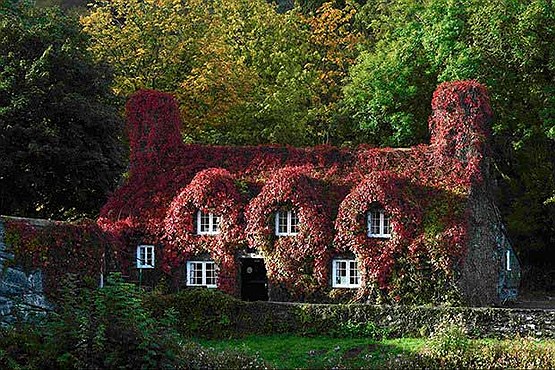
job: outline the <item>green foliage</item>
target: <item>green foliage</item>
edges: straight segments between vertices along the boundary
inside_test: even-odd
[[[121,128],[121,121],[112,105],[113,97],[109,88],[111,82],[108,66],[94,62],[86,49],[88,40],[75,19],[65,15],[57,8],[39,9],[25,1],[14,4],[3,2],[0,6],[0,207],[3,214],[22,215],[29,217],[63,218],[95,214],[103,203],[106,193],[114,188],[122,168],[122,150],[118,138]]]
[[[388,337],[389,332],[387,328],[377,326],[374,322],[369,321],[365,323],[361,322],[355,322],[348,320],[344,322],[340,322],[337,329],[332,331],[331,335],[335,337],[346,338],[367,338],[375,340],[382,340]]]
[[[67,279],[66,290],[55,312],[50,313],[38,327],[28,323],[5,329],[1,338],[0,347],[5,349],[0,361],[4,361],[7,368],[17,368],[14,363],[27,368],[64,368],[68,369],[105,368],[173,368],[176,364],[182,341],[172,328],[175,324],[175,312],[168,310],[161,320],[154,320],[142,306],[140,291],[133,285],[122,282],[118,275],[109,276],[106,287],[102,289],[86,288],[77,289],[72,280]]]
[[[410,353],[392,360],[389,366],[397,368],[423,369],[434,368],[493,368],[497,369],[512,368],[552,368],[555,364],[555,346],[549,342],[544,343],[519,337],[511,340],[498,341],[494,340],[471,340],[460,326],[451,323],[440,328],[420,351],[416,353]]]
[[[447,362],[457,367],[464,366],[465,356],[469,351],[471,346],[471,342],[466,333],[465,329],[460,325],[455,324],[452,322],[442,322],[432,336],[428,346],[429,350],[435,357],[444,359]]]
[[[13,326],[0,328],[0,369],[34,369],[41,368],[86,369],[164,369],[187,368],[234,369],[269,368],[260,357],[237,350],[215,351],[185,340],[176,330],[182,328],[178,312],[170,307],[154,318],[144,306],[144,301],[152,297],[131,284],[124,283],[119,275],[110,275],[104,288],[77,288],[72,278],[67,280],[65,293],[57,305],[56,311],[49,313],[39,324],[28,322],[18,322]]]
[[[235,335],[236,320],[240,310],[244,306],[243,302],[231,296],[216,290],[200,288],[201,289],[187,289],[177,293],[169,295],[163,295],[156,293],[150,295],[144,302],[145,307],[152,312],[155,317],[160,317],[168,309],[175,310],[177,321],[176,329],[182,334],[187,336],[208,337],[223,337]]]
[[[351,27],[355,6],[350,3],[323,7],[315,14],[305,14],[299,8],[282,13],[272,4],[263,0],[220,0],[209,2],[198,0],[186,2],[168,0],[156,1],[96,1],[90,13],[81,19],[84,29],[93,38],[91,48],[99,59],[107,61],[115,71],[114,89],[118,95],[126,96],[140,88],[153,88],[173,93],[179,101],[185,126],[183,133],[185,140],[216,144],[249,144],[270,143],[305,145],[327,142],[338,137],[334,109],[341,93],[340,84],[357,55],[355,30]],[[310,6],[320,6],[322,2],[317,2]]]

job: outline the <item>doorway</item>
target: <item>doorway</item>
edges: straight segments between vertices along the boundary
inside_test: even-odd
[[[242,300],[251,301],[268,301],[268,283],[267,274],[263,258],[240,258],[241,268],[241,296]]]

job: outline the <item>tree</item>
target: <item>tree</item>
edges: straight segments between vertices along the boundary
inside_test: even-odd
[[[184,135],[190,140],[218,143],[253,144],[262,142],[307,144],[306,126],[308,106],[313,95],[311,88],[315,75],[303,68],[311,59],[307,45],[308,35],[298,16],[292,12],[283,14],[277,13],[275,7],[262,0],[219,0],[211,2],[196,0],[187,2],[170,0],[152,1],[116,1],[98,1],[89,15],[82,18],[85,31],[91,35],[93,42],[91,49],[97,56],[112,65],[116,75],[114,87],[117,94],[125,96],[140,88],[152,88],[173,93],[180,102],[185,124]]]
[[[114,89],[120,96],[126,96],[139,88],[153,88],[173,93],[180,102],[186,140],[222,144],[246,144],[273,143],[307,145],[333,141],[336,135],[334,108],[341,95],[341,83],[357,54],[356,48],[359,38],[352,25],[356,8],[350,2],[342,6],[326,4],[314,14],[305,14],[299,9],[281,13],[272,5],[263,0],[218,0],[210,2],[196,0],[188,2],[164,0],[158,1],[98,1],[89,15],[82,18],[82,24],[93,40],[91,48],[96,55],[113,66],[116,74]]]
[[[2,213],[35,217],[48,217],[63,218],[95,214],[105,200],[106,194],[114,188],[122,170],[122,152],[119,140],[121,121],[113,104],[113,97],[110,92],[110,72],[106,65],[95,63],[86,49],[89,40],[80,30],[77,20],[64,15],[59,9],[38,9],[25,2],[15,5],[3,4],[0,14],[0,208]]]
[[[343,120],[339,115],[339,103],[343,96],[342,90],[344,82],[348,76],[348,70],[355,64],[358,53],[358,48],[364,41],[361,33],[357,31],[354,22],[358,7],[353,3],[348,1],[341,5],[331,2],[327,2],[321,5],[315,12],[303,17],[303,21],[309,26],[309,37],[310,49],[318,56],[307,68],[315,72],[319,83],[314,85],[315,97],[311,110],[313,117],[310,123],[311,131],[317,143],[328,143],[341,144],[349,140],[350,128],[342,125]]]
[[[488,86],[495,118],[493,129],[494,164],[499,182],[499,198],[501,209],[520,255],[527,262],[539,258],[545,260],[546,254],[555,257],[552,247],[555,237],[555,205],[546,201],[555,191],[555,159],[551,154],[555,148],[555,98],[555,28],[547,26],[554,23],[555,11],[551,2],[543,0],[506,0],[484,5],[482,1],[428,0],[422,2],[394,1],[385,4],[376,0],[368,3],[359,14],[362,27],[377,42],[362,52],[357,65],[350,72],[350,82],[345,88],[343,104],[346,114],[352,117],[362,140],[381,145],[405,146],[425,141],[427,134],[427,118],[430,112],[429,102],[434,86],[443,81],[459,79],[477,79]]]

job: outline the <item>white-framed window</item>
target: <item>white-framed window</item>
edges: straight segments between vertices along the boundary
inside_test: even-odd
[[[332,287],[343,288],[356,288],[360,287],[360,274],[358,268],[358,264],[357,260],[351,259],[332,259]]]
[[[386,210],[376,208],[369,211],[367,217],[368,237],[387,238],[391,238],[391,233],[390,216],[384,211]]]
[[[197,235],[214,235],[219,234],[220,230],[220,220],[221,220],[220,216],[216,215],[212,213],[205,213],[199,210],[197,213]]]
[[[138,245],[136,251],[136,267],[142,269],[155,268],[155,262],[154,245]]]
[[[289,236],[298,234],[299,230],[299,220],[296,211],[290,210],[284,210],[276,212],[275,223],[275,235],[280,236]]]
[[[506,271],[512,271],[511,260],[511,252],[510,250],[506,250]]]
[[[187,281],[187,286],[204,286],[210,288],[216,288],[217,286],[218,266],[212,261],[188,261],[186,265]]]

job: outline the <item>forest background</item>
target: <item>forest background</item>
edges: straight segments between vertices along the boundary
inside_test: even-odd
[[[488,87],[495,116],[492,129],[492,170],[495,183],[497,203],[524,269],[526,289],[555,290],[555,23],[555,10],[550,0],[501,0],[494,2],[474,0],[383,0],[322,2],[317,0],[268,2],[260,0],[120,0],[87,2],[82,0],[3,0],[0,10],[0,214],[72,220],[81,217],[95,217],[108,196],[125,177],[127,155],[122,114],[126,96],[143,87],[170,92],[179,100],[183,122],[183,142],[228,145],[288,144],[297,146],[330,145],[353,147],[359,145],[407,147],[429,140],[427,126],[432,92],[440,82],[461,79],[475,79]]]

